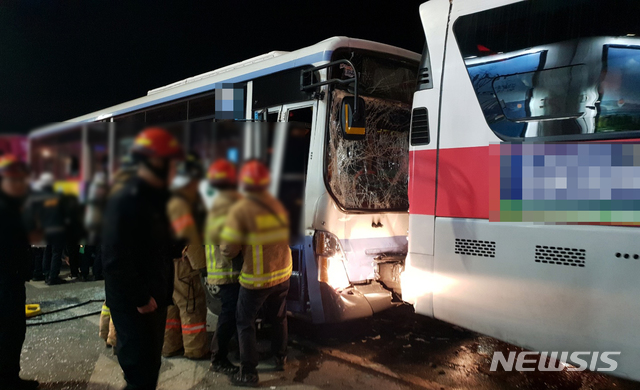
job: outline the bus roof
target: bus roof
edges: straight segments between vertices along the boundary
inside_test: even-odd
[[[362,49],[391,54],[419,61],[420,54],[385,44],[364,40],[345,37],[332,37],[313,45],[292,52],[274,51],[234,64],[192,77],[161,87],[148,91],[146,96],[139,98],[97,111],[59,123],[34,130],[29,134],[29,138],[37,138],[68,130],[74,127],[79,123],[96,121],[124,114],[200,93],[213,90],[216,83],[234,83],[246,81],[284,70],[306,65],[317,65],[329,61],[334,50],[345,47]]]
[[[442,1],[452,2],[458,13],[464,14],[477,12],[499,7],[518,2],[525,1],[527,0],[449,0],[439,0]],[[427,0],[426,2],[421,4],[419,8],[420,12],[424,20],[430,15],[429,11],[431,7],[437,6],[436,1]]]

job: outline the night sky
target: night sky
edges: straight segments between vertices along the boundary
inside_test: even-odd
[[[148,90],[274,50],[292,51],[313,44],[332,36],[342,35],[382,42],[419,52],[425,40],[417,8],[424,0],[369,1],[363,0],[306,0],[246,1],[238,0],[216,1],[117,1],[113,0],[73,1],[40,0],[14,1],[0,0],[0,133],[27,132],[40,125],[68,119],[145,95]]]

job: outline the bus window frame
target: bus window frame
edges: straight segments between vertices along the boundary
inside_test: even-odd
[[[324,130],[324,141],[322,146],[323,176],[324,187],[334,203],[340,211],[346,214],[369,214],[373,213],[380,214],[386,214],[409,213],[409,208],[405,209],[401,208],[389,209],[368,209],[346,208],[342,204],[337,198],[330,185],[328,175],[328,154],[327,150],[330,140],[330,129],[329,131],[330,122],[332,99],[332,93],[335,87],[331,86],[326,86],[326,106]],[[387,58],[383,53],[368,50],[356,49],[359,53]],[[378,97],[366,95],[361,93],[361,95],[388,101],[396,101],[391,99],[383,99]],[[332,68],[327,68],[327,79],[331,78]],[[343,48],[337,54],[341,54],[349,50],[355,50],[348,48]],[[391,56],[397,58],[408,61],[402,57]],[[410,128],[407,132],[407,137],[410,137]],[[333,55],[331,61],[335,61],[336,59]],[[417,61],[419,67],[421,62]],[[417,74],[420,71],[418,67]],[[408,148],[407,154],[410,152]]]

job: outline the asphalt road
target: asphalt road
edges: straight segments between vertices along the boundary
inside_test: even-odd
[[[428,318],[415,315],[410,307],[402,306],[368,319],[336,325],[313,326],[296,320],[290,320],[290,342],[289,365],[284,373],[272,372],[268,363],[260,364],[261,387],[272,389],[373,389],[566,389],[571,390],[640,389],[640,383],[627,381],[590,372],[489,372],[492,351],[520,350],[514,346]],[[117,359],[98,336],[98,315],[104,295],[102,282],[78,283],[49,287],[39,281],[27,284],[28,303],[41,303],[44,312],[90,301],[95,301],[82,306],[30,320],[22,359],[23,377],[39,379],[42,389],[81,389],[112,390],[121,389],[124,385]],[[163,359],[159,388],[176,390],[189,389],[233,389],[225,376],[208,372],[208,361],[192,361],[182,358]],[[43,321],[61,321],[72,317],[80,318],[44,325],[37,324]],[[215,317],[211,316],[209,325],[214,326]],[[260,333],[265,337],[269,334],[267,329]]]

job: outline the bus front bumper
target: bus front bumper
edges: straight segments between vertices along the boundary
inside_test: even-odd
[[[375,281],[367,284],[356,285],[337,291],[325,283],[320,283],[324,315],[324,322],[329,323],[334,323],[347,321],[371,316],[374,314],[398,305],[398,302],[393,302],[393,296],[391,292],[387,290],[379,283]]]

